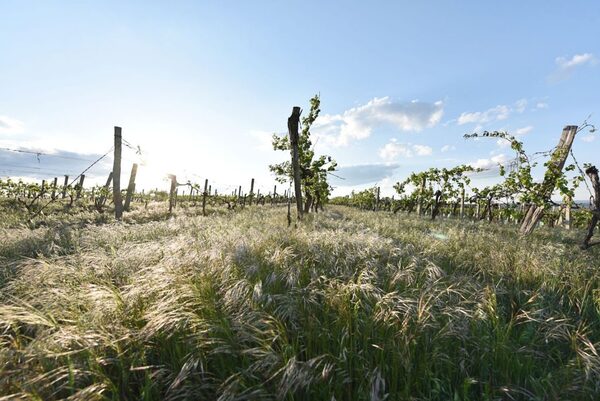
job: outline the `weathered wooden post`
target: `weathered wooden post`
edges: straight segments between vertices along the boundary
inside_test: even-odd
[[[43,198],[46,190],[46,180],[42,180],[42,182],[40,188],[40,197]]]
[[[593,243],[590,243],[592,237],[594,232],[595,228],[600,220],[600,181],[598,173],[598,169],[594,166],[590,166],[585,172],[587,174],[591,181],[594,192],[593,200],[592,215],[590,222],[588,226],[588,231],[581,247],[582,249],[586,249],[592,246],[600,244],[600,240]]]
[[[208,185],[208,179],[205,179],[204,190],[203,194],[202,207],[202,212],[203,216],[206,216],[206,212],[205,210],[207,193]]]
[[[277,195],[277,185],[274,185],[273,196],[271,200],[272,205],[275,204]]]
[[[176,198],[177,180],[176,175],[171,174],[167,176],[170,178],[171,182],[169,194],[169,213],[172,213],[173,208],[176,206]]]
[[[302,203],[301,180],[301,175],[299,163],[299,152],[298,148],[299,142],[299,136],[298,129],[301,110],[299,106],[294,106],[291,115],[288,119],[288,133],[290,142],[292,163],[293,177],[297,210],[298,220],[302,220]]]
[[[68,186],[68,182],[69,176],[67,175],[64,176],[64,181],[62,193],[62,198],[63,200],[66,196],[66,194]]]
[[[572,225],[571,216],[572,199],[573,198],[569,197],[567,199],[567,203],[565,207],[565,214],[564,223],[566,230],[570,230]]]
[[[212,192],[212,185],[209,185],[208,190],[208,196],[211,196]]]
[[[83,173],[80,177],[79,183],[77,185],[76,199],[78,200],[80,199],[83,187],[84,179],[85,181],[85,176]]]
[[[552,154],[541,187],[540,195],[544,204],[538,205],[531,205],[520,227],[520,234],[527,235],[532,232],[541,218],[547,206],[546,202],[551,196],[555,188],[558,179],[563,169],[564,165],[569,153],[578,128],[577,126],[564,126],[561,137],[556,149]]]
[[[461,192],[460,209],[460,219],[462,219],[464,218],[465,206],[465,189],[463,188]]]
[[[55,177],[52,186],[52,190],[51,199],[54,200],[56,199],[57,181],[57,177]]]
[[[287,197],[287,193],[286,191],[287,205],[287,215],[288,227],[292,226],[291,225],[292,220],[291,217],[291,198],[289,197]]]
[[[379,209],[380,195],[380,187],[377,187],[376,199],[375,210],[376,211],[380,210]]]
[[[251,207],[254,194],[254,183],[255,181],[253,177],[251,180],[251,183],[249,195],[249,204]]]
[[[125,212],[130,210],[130,206],[131,200],[135,192],[135,183],[138,165],[134,162],[131,172],[125,199],[124,208]]]
[[[122,218],[123,210],[122,198],[120,185],[121,169],[122,141],[122,136],[121,127],[114,126],[114,142],[113,173],[113,201],[115,208],[115,217],[118,221]]]

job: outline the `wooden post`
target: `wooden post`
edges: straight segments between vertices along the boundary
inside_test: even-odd
[[[212,192],[212,185],[209,185],[208,190],[208,196],[211,196]]]
[[[115,217],[118,221],[122,218],[123,210],[122,198],[120,185],[121,169],[122,140],[121,127],[114,126],[114,142],[113,173],[113,201],[115,208]]]
[[[377,187],[376,200],[375,210],[377,211],[379,210],[380,194],[380,187]]]
[[[588,231],[581,247],[582,249],[586,249],[592,246],[600,244],[600,240],[593,243],[589,243],[593,235],[595,228],[600,220],[600,181],[598,173],[598,169],[594,166],[590,166],[585,172],[587,174],[591,181],[594,192],[593,201],[592,216],[590,222],[588,226]]]
[[[170,178],[171,182],[169,194],[169,213],[171,214],[173,209],[176,205],[176,198],[177,180],[176,175],[169,174],[171,175],[167,176]]]
[[[462,219],[464,218],[465,206],[465,189],[463,188],[461,192],[460,209],[460,219]]]
[[[137,163],[134,163],[131,172],[128,186],[124,205],[124,209],[125,211],[129,211],[130,210],[130,206],[131,200],[135,191],[135,182],[137,171],[138,166]]]
[[[277,185],[274,185],[273,195],[271,201],[272,205],[276,203],[275,202],[277,195]]]
[[[63,200],[66,196],[67,189],[68,185],[68,181],[69,177],[70,176],[66,175],[64,177],[64,182],[62,194],[62,198]]]
[[[205,179],[204,190],[203,194],[202,207],[202,212],[203,216],[206,216],[205,208],[206,202],[207,193],[208,183],[208,179]]]
[[[252,202],[254,194],[254,183],[255,181],[253,177],[251,180],[251,185],[249,195],[249,205],[252,205]]]
[[[565,212],[564,223],[566,229],[570,230],[572,225],[571,216],[571,211],[572,199],[573,198],[569,197],[567,199],[567,203],[565,208]]]
[[[85,176],[83,173],[80,177],[79,183],[77,185],[76,200],[80,199],[83,187]]]
[[[288,227],[292,226],[291,225],[292,220],[291,217],[291,198],[286,196],[287,198],[287,215]]]
[[[288,133],[290,141],[293,177],[297,209],[298,220],[302,220],[302,203],[301,180],[301,176],[299,162],[299,152],[298,148],[299,136],[298,129],[301,110],[299,106],[294,106],[291,115],[288,119]]]
[[[53,182],[52,189],[51,199],[54,200],[56,199],[57,180],[57,177],[55,177]]]
[[[560,140],[548,163],[548,168],[545,174],[544,180],[541,187],[541,196],[544,202],[544,205],[532,205],[528,211],[520,227],[520,234],[527,235],[533,231],[537,224],[541,219],[546,207],[546,202],[551,196],[555,188],[558,177],[556,175],[561,173],[569,153],[578,128],[577,126],[564,126]]]

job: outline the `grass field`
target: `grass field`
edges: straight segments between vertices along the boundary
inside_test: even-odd
[[[581,232],[541,229],[525,240],[518,239],[515,226],[445,220],[433,222],[411,216],[359,211],[342,207],[330,207],[326,212],[311,216],[296,229],[287,227],[285,207],[251,207],[239,212],[218,212],[202,218],[196,208],[178,208],[174,219],[167,216],[165,204],[151,204],[148,209],[132,211],[121,224],[86,211],[52,220],[31,230],[2,215],[0,236],[0,399],[31,400],[276,400],[600,400],[600,249],[578,250]]]

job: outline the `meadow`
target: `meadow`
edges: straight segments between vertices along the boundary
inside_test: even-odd
[[[139,204],[120,221],[80,208],[66,216],[51,217],[33,227],[22,225],[5,210],[0,229],[0,400],[541,400],[600,400],[600,249],[579,250],[581,230],[539,228],[524,240],[518,236],[516,226],[449,219],[431,220],[401,213],[364,211],[342,206],[328,206],[325,211],[310,215],[296,228],[287,226],[285,206],[254,206],[235,211],[212,208],[205,218],[197,207],[182,205],[170,216],[164,203],[155,202],[145,208]]]

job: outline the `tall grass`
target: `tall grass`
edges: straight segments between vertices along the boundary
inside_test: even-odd
[[[573,233],[542,230],[525,242],[512,235],[513,228],[476,223],[430,222],[414,218],[338,208],[311,217],[297,229],[288,229],[283,208],[253,207],[240,212],[201,217],[193,209],[181,210],[176,218],[164,219],[155,205],[127,223],[98,225],[51,225],[33,230],[7,229],[0,250],[4,279],[0,281],[0,393],[7,399],[40,400],[64,399],[75,400],[395,400],[600,399],[600,306],[598,253],[585,253],[570,245]]]

